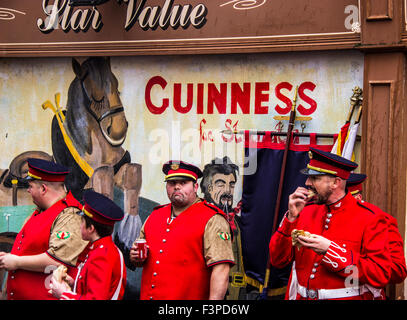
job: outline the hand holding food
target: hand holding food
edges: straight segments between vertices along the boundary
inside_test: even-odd
[[[70,287],[67,281],[67,267],[60,265],[58,268],[53,271],[53,273],[51,281],[49,293],[52,294],[58,298],[59,298],[62,292],[70,290]]]
[[[312,198],[316,195],[314,191],[310,190],[308,191],[307,200],[313,199]]]
[[[67,275],[67,267],[60,265],[58,268],[53,271],[53,277],[60,283],[62,283],[66,277]]]
[[[288,204],[288,211],[287,218],[288,218],[290,222],[292,222],[296,219],[307,203],[308,199],[307,196],[309,192],[310,191],[306,188],[302,187],[298,187],[291,195],[290,193]]]

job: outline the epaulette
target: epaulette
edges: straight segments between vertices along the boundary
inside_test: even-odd
[[[216,212],[216,214],[219,214],[223,216],[229,223],[230,224],[229,220],[228,219],[228,215],[222,210],[216,206],[212,204],[205,201],[203,201],[203,204],[207,207]]]
[[[220,214],[227,222],[229,225],[231,233],[230,232],[231,237],[231,241],[233,241],[235,236],[234,234],[232,225],[228,218],[227,214],[219,208],[216,206],[203,200],[204,201],[202,201],[205,206],[211,209],[217,213],[215,214]]]
[[[64,202],[67,207],[74,207],[79,209],[80,210],[84,209],[83,208],[83,205],[75,198],[73,196],[71,192],[67,192],[69,193],[62,199],[63,204]]]
[[[203,201],[203,204],[207,207],[213,210],[218,213],[223,214],[225,213],[222,211],[217,207],[216,206],[205,201]]]
[[[361,207],[369,211],[374,214],[376,214],[372,209],[364,205],[359,201],[357,201],[357,204]]]

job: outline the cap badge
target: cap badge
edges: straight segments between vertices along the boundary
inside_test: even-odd
[[[313,157],[313,155],[311,151],[308,151],[309,160],[310,159],[314,158]]]
[[[179,164],[174,164],[176,163],[170,165],[172,166],[170,167],[172,171],[173,170],[178,170],[179,168]]]

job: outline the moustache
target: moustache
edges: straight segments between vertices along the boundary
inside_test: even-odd
[[[225,194],[222,194],[219,199],[222,200],[231,200],[233,199],[233,195],[229,193]]]

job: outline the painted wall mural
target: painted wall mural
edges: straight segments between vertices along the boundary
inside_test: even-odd
[[[3,59],[0,63],[0,122],[0,145],[2,150],[7,150],[0,158],[0,168],[7,169],[15,157],[27,151],[42,151],[63,163],[75,165],[75,173],[70,179],[70,187],[80,188],[97,183],[100,167],[112,165],[115,186],[126,186],[127,196],[137,194],[156,203],[166,203],[161,169],[162,163],[171,158],[178,158],[200,164],[202,168],[216,157],[228,156],[232,162],[241,167],[244,161],[243,148],[243,135],[227,133],[223,130],[261,130],[284,131],[287,127],[286,118],[292,105],[295,87],[298,86],[297,118],[295,130],[309,132],[336,133],[346,118],[353,87],[361,85],[363,74],[363,56],[357,52],[333,53],[252,54],[201,56],[118,57],[109,59],[95,58],[77,58]],[[57,118],[66,117],[62,127],[80,156],[96,173],[92,179],[73,161]],[[112,184],[101,184],[107,194],[115,194]],[[123,181],[126,172],[132,171],[130,181]],[[58,107],[55,101],[56,93],[60,94]],[[48,109],[41,108],[48,99]],[[235,192],[241,189],[239,180]],[[51,105],[59,111],[50,111]]]

